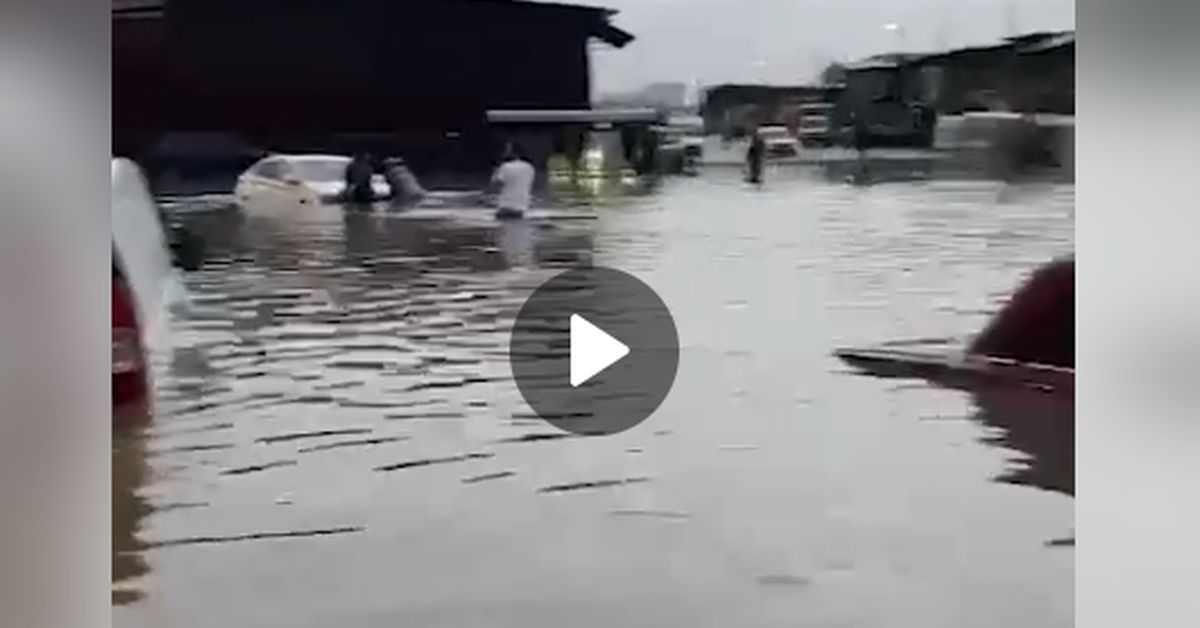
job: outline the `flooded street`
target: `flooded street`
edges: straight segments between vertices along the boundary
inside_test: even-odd
[[[209,239],[204,269],[185,274],[193,305],[176,326],[158,375],[159,417],[145,433],[114,435],[114,624],[123,628],[345,628],[499,626],[830,626],[948,627],[1072,626],[1073,616],[1073,407],[1040,394],[971,393],[854,373],[831,355],[833,349],[899,339],[961,336],[976,331],[1030,269],[1073,248],[1074,186],[1047,182],[1007,188],[994,181],[887,178],[876,186],[851,186],[808,165],[771,169],[761,189],[744,184],[737,168],[709,168],[699,177],[664,180],[653,188],[581,194],[518,223],[499,226],[486,209],[438,209],[389,214],[344,214],[336,207],[309,207],[288,216],[220,210],[192,212],[186,219]],[[668,399],[648,421],[615,436],[584,438],[563,434],[531,413],[512,382],[506,353],[513,317],[527,295],[543,281],[580,260],[632,272],[655,288],[674,314],[681,346],[678,374]]]

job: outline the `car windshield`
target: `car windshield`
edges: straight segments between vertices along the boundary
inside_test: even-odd
[[[342,181],[345,176],[345,172],[349,159],[328,158],[330,159],[312,159],[294,160],[289,163],[292,174],[300,180],[314,182],[325,182]]]
[[[789,137],[786,128],[780,127],[767,127],[760,129],[759,133],[762,138],[767,139],[779,139]]]

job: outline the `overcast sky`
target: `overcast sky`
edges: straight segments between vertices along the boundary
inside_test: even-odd
[[[854,59],[882,52],[932,50],[947,47],[990,43],[1013,32],[1074,29],[1074,0],[583,0],[566,0],[573,3],[604,6],[619,10],[613,22],[638,38],[623,49],[596,45],[592,52],[595,91],[599,94],[631,90],[656,81],[697,81],[701,84],[738,81],[790,84],[811,80],[829,61]],[[901,30],[887,30],[888,23],[902,26]]]

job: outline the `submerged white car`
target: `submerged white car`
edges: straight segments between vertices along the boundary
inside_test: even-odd
[[[775,158],[784,157],[795,157],[799,152],[800,144],[796,137],[792,135],[786,126],[779,126],[772,125],[760,127],[757,132],[759,136],[765,144],[766,156]]]
[[[277,203],[311,205],[338,202],[345,188],[345,172],[352,158],[339,155],[307,154],[299,155],[273,154],[257,162],[239,177],[234,191],[236,199],[242,204]],[[392,191],[382,175],[377,174],[373,176],[372,185],[377,198],[387,198]]]

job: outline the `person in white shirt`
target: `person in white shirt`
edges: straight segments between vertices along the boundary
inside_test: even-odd
[[[532,191],[536,173],[534,166],[525,158],[524,152],[519,145],[509,145],[504,162],[496,170],[492,178],[492,185],[500,187],[497,199],[497,218],[520,218],[530,208]]]

